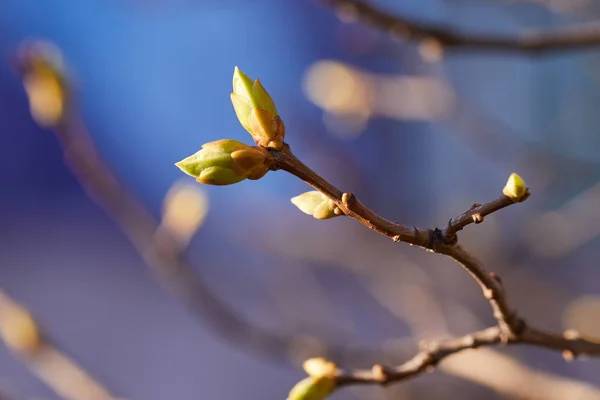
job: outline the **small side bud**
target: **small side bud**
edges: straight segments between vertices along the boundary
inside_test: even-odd
[[[307,360],[303,363],[303,368],[308,375],[312,377],[330,376],[330,377],[334,375],[338,367],[332,362],[321,357],[311,358]]]
[[[329,198],[318,191],[310,191],[302,194],[291,199],[291,202],[303,212],[317,219],[328,219],[340,215],[335,213],[336,206],[329,201]]]
[[[215,185],[225,185],[237,183],[245,179],[255,180],[264,176],[268,171],[274,160],[266,149],[256,146],[249,146],[243,143],[229,139],[224,139],[207,143],[202,146],[201,150],[175,164],[179,168],[185,173],[195,178],[199,183]]]
[[[375,364],[372,368],[371,370],[374,377],[378,382],[386,382],[388,379],[388,374],[386,369],[383,365],[379,364]]]
[[[327,376],[315,377],[310,376],[297,383],[289,393],[287,400],[322,400],[332,393],[335,387],[335,383],[333,379]]]
[[[528,191],[522,178],[516,173],[512,173],[509,177],[507,182],[503,190],[503,194],[508,197],[512,199],[513,201],[518,202],[525,200],[527,197]]]
[[[281,119],[278,114],[274,101],[258,79],[253,82],[250,78],[236,67],[234,71],[233,80],[233,93],[231,93],[231,100],[238,118],[242,126],[250,133],[257,144],[263,147],[279,150],[283,147],[283,143],[285,132],[285,127]]]

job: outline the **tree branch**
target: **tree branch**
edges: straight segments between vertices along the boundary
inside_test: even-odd
[[[471,34],[458,31],[451,28],[418,21],[396,14],[392,14],[360,0],[322,0],[324,4],[328,5],[338,12],[351,15],[362,22],[387,33],[392,36],[414,41],[435,40],[445,48],[476,51],[501,52],[515,52],[537,54],[559,51],[576,50],[600,45],[600,25],[596,24],[547,32],[526,33],[519,36],[503,36]]]
[[[276,161],[272,169],[282,169],[296,176],[324,194],[334,202],[345,214],[371,229],[398,242],[403,242],[419,246],[432,251],[449,256],[459,263],[479,283],[485,296],[489,301],[494,311],[494,315],[504,329],[508,332],[517,332],[521,330],[522,322],[510,308],[500,282],[495,275],[491,275],[487,272],[479,261],[459,246],[448,245],[439,229],[424,229],[391,222],[379,216],[365,206],[352,194],[343,192],[333,186],[300,161],[291,151],[287,143],[282,150],[271,152]]]
[[[501,280],[495,273],[489,273],[477,259],[457,243],[456,232],[473,222],[516,202],[505,195],[484,205],[477,205],[453,220],[443,229],[431,229],[413,228],[386,220],[376,214],[364,205],[352,194],[343,192],[332,185],[300,161],[291,151],[286,143],[281,151],[270,151],[275,160],[272,170],[284,170],[301,179],[325,195],[337,205],[345,214],[371,229],[398,242],[402,242],[420,246],[430,251],[448,256],[461,265],[481,287],[485,298],[489,301],[499,325],[487,329],[444,341],[431,343],[405,363],[395,367],[385,367],[377,364],[370,370],[360,370],[349,372],[339,370],[335,376],[337,387],[352,384],[386,384],[410,378],[432,368],[444,358],[466,349],[501,344],[528,344],[560,351],[569,359],[579,355],[591,355],[600,356],[600,344],[580,337],[576,334],[564,335],[549,333],[528,326],[524,320],[520,318],[510,305]],[[521,201],[530,196],[527,191]]]
[[[483,204],[475,204],[468,210],[459,216],[450,220],[447,225],[442,228],[441,231],[442,236],[445,242],[449,244],[455,243],[457,239],[456,233],[463,229],[468,225],[472,223],[478,224],[482,222],[486,216],[510,205],[515,204],[515,201],[504,195],[495,200],[482,205]]]
[[[506,341],[500,327],[494,326],[486,329],[462,336],[441,341],[426,342],[421,345],[421,350],[409,360],[399,366],[389,367],[378,364],[374,365],[370,370],[356,370],[350,371],[338,370],[335,379],[337,387],[358,384],[373,384],[384,385],[409,379],[424,372],[432,371],[444,358],[468,349],[475,349],[483,346],[527,344],[563,351],[565,358],[570,359],[575,354],[600,355],[600,345],[574,337],[570,338],[546,333],[533,329],[527,328],[518,336],[511,335]]]
[[[463,336],[442,341],[423,343],[419,352],[409,360],[399,366],[389,367],[378,364],[374,365],[369,371],[365,369],[361,370],[347,371],[339,370],[335,377],[337,387],[345,386],[355,384],[374,384],[385,385],[395,382],[406,380],[426,371],[431,370],[444,358],[466,349],[474,349],[481,346],[488,346],[498,344],[502,342],[501,331],[499,327],[495,326]]]
[[[410,227],[397,223],[391,222],[379,216],[365,206],[352,193],[345,193],[339,190],[313,171],[299,160],[291,151],[289,145],[285,144],[281,151],[270,151],[277,163],[270,169],[276,170],[280,169],[284,170],[301,179],[331,199],[344,214],[358,221],[369,228],[381,234],[390,238],[396,242],[404,242],[426,248],[430,248],[430,243],[433,232],[428,229],[423,229],[415,227]]]

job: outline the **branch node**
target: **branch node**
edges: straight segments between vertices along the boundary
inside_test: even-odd
[[[376,381],[381,383],[383,384],[387,382],[389,378],[389,374],[385,366],[384,366],[380,364],[376,364],[372,367],[372,371],[373,377]]]
[[[446,243],[443,237],[443,233],[442,232],[439,228],[435,228],[429,232],[429,237],[426,244],[426,250],[431,251],[435,251],[433,250],[437,243]]]
[[[479,213],[476,213],[472,215],[473,222],[476,224],[483,222],[484,218],[484,216],[483,215]]]
[[[494,272],[490,272],[489,275],[501,286],[503,286],[503,283],[499,275],[498,275]]]
[[[341,199],[344,205],[349,206],[350,206],[356,202],[356,198],[353,193],[348,192],[346,192],[342,194],[342,198]]]
[[[512,318],[511,325],[511,332],[515,335],[520,337],[527,328],[527,325],[524,319],[520,318],[516,313],[513,313]]]
[[[391,239],[395,242],[400,242],[401,240],[401,239],[400,235],[396,235]]]

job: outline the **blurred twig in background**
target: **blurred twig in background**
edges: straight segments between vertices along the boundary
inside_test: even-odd
[[[588,26],[580,25],[568,29],[546,32],[525,33],[518,36],[509,37],[488,35],[470,34],[442,26],[413,20],[409,18],[387,12],[361,0],[322,0],[324,4],[333,7],[341,18],[348,20],[357,20],[381,30],[392,36],[408,40],[416,41],[425,46],[438,46],[442,48],[491,52],[519,52],[531,54],[541,54],[557,51],[571,51],[600,45],[600,25],[594,24]]]
[[[0,335],[6,345],[15,355],[21,359],[28,369],[50,388],[61,398],[67,400],[115,400],[116,398],[105,388],[59,349],[41,332],[40,328],[27,309],[13,300],[5,293],[0,290]],[[4,398],[0,392],[0,399]]]
[[[162,225],[154,219],[143,204],[119,183],[98,154],[72,100],[73,88],[68,84],[66,73],[57,61],[61,56],[57,49],[46,43],[34,42],[24,46],[21,50],[18,63],[31,103],[33,116],[44,114],[52,98],[61,103],[61,112],[50,118],[35,118],[38,123],[52,126],[63,149],[66,161],[89,196],[108,213],[128,237],[162,285],[186,304],[193,313],[209,321],[221,336],[243,346],[247,346],[248,350],[279,358],[286,353],[286,348],[292,345],[291,340],[264,331],[245,322],[214,295],[186,261],[184,254],[188,241],[202,222],[206,210],[198,209],[198,196],[192,191],[174,192],[171,201],[186,201],[186,207],[166,203]],[[60,91],[48,91],[56,86],[47,83],[48,80],[60,82]],[[40,64],[47,75],[39,74]]]

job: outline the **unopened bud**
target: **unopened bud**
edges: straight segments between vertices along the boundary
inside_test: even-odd
[[[285,132],[285,127],[282,120],[279,116],[275,105],[270,95],[264,88],[258,79],[253,81],[236,67],[234,71],[233,80],[233,92],[231,95],[231,100],[238,118],[243,127],[251,134],[255,142],[260,146],[278,150],[282,149]]]
[[[267,150],[258,146],[249,146],[243,143],[229,139],[224,139],[207,143],[202,146],[201,150],[175,164],[185,173],[196,178],[197,182],[214,185],[226,185],[239,182],[247,178],[252,180],[259,179],[267,173],[274,160]]]
[[[522,178],[516,173],[512,173],[509,177],[507,182],[503,190],[503,194],[511,199],[516,202],[522,201],[526,199],[528,190]]]
[[[329,219],[338,216],[335,211],[336,207],[334,203],[329,201],[331,200],[319,191],[310,191],[302,194],[291,199],[291,202],[303,212],[312,216],[317,219]]]

